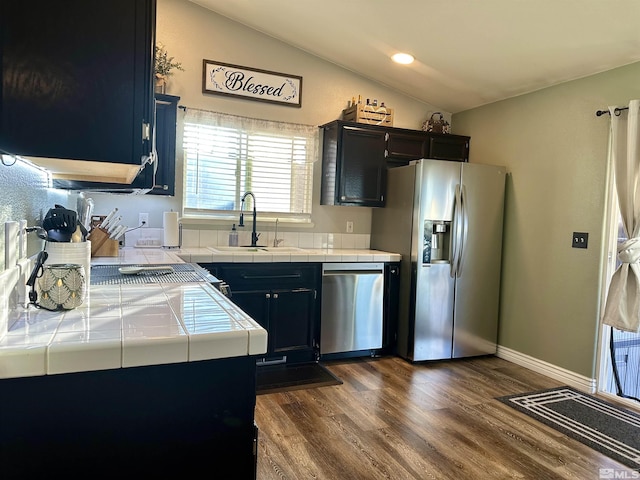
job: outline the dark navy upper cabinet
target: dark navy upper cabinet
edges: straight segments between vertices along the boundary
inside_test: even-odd
[[[157,158],[156,162],[146,164],[131,184],[53,179],[53,186],[60,189],[87,190],[112,193],[118,193],[153,194],[171,196],[175,196],[176,132],[178,103],[181,97],[163,94],[155,94],[156,103],[155,124],[155,138]]]
[[[158,163],[155,173],[152,186],[148,193],[155,194],[173,196],[175,195],[176,136],[178,102],[181,97],[161,94],[156,94],[156,146],[158,159]]]
[[[115,172],[123,165],[130,165],[128,175],[142,165],[151,152],[151,134],[153,123],[153,72],[156,6],[156,0],[66,0],[62,3],[49,0],[0,1],[0,54],[1,58],[0,111],[0,151],[23,156],[63,160],[43,160],[41,165],[66,165],[59,170],[73,170],[75,165],[68,160],[89,161],[81,169],[86,176],[100,176],[103,171],[96,165],[100,162],[114,165],[109,170]]]
[[[334,121],[321,126],[323,135],[323,159],[322,166],[321,199],[320,204],[325,205],[335,205],[380,207],[384,206],[384,196],[386,192],[387,171],[385,149],[387,131],[352,122]]]
[[[336,205],[381,207],[385,205],[387,169],[408,164],[410,161],[424,158],[464,162],[468,162],[470,137],[466,136],[437,133],[378,125],[372,125],[340,120],[336,120],[321,126],[323,137],[321,205]]]

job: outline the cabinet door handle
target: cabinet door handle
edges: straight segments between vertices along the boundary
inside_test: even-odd
[[[150,140],[151,134],[151,128],[149,123],[143,123],[142,126],[142,140]]]
[[[387,149],[385,149],[384,153],[384,157],[387,158],[389,157],[389,154]]]
[[[387,131],[385,134],[385,141],[388,141],[389,139],[389,134]]]
[[[274,293],[273,296],[274,299],[278,299],[278,294],[276,293]]]
[[[271,297],[271,294],[268,293],[264,296],[268,299],[272,298]]]
[[[259,279],[296,279],[301,277],[301,273],[297,273],[293,274],[271,275],[250,275],[242,274],[241,277],[246,280]]]

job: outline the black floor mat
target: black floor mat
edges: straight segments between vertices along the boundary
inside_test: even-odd
[[[290,365],[277,365],[259,366],[257,369],[257,394],[273,393],[301,389],[315,388],[323,386],[338,385],[344,383],[323,366],[317,363],[308,363],[310,364]]]
[[[549,426],[634,469],[640,469],[640,415],[632,411],[618,407],[610,403],[567,386],[557,388],[502,397],[497,399],[513,408]]]

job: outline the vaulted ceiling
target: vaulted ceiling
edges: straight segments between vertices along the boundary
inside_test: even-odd
[[[403,93],[453,113],[640,61],[640,0],[304,0],[190,0],[210,10]],[[412,54],[417,61],[407,67],[393,63],[389,57],[398,50]]]

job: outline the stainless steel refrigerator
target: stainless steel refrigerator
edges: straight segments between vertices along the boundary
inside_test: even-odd
[[[388,172],[386,207],[372,209],[371,248],[401,253],[399,313],[398,317],[398,354],[411,361],[434,360],[491,354],[496,353],[502,244],[505,178],[507,169],[499,166],[423,159],[402,167],[391,168]]]

